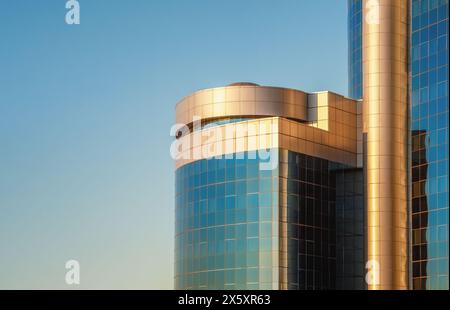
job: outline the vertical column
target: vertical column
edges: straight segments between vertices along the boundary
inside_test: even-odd
[[[408,28],[409,6],[408,0],[363,0],[363,97],[364,131],[367,137],[366,171],[367,209],[367,250],[368,266],[371,276],[367,277],[369,290],[395,289],[408,289],[408,240],[407,201],[408,125]]]

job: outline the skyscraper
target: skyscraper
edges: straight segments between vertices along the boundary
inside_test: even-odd
[[[408,180],[409,193],[408,198],[409,237],[408,276],[411,289],[448,289],[448,225],[449,221],[448,208],[448,60],[448,0],[413,0],[408,2],[406,8],[409,38],[407,59],[409,76],[408,87],[410,146],[408,152],[410,164]],[[372,5],[379,1],[348,0],[349,16],[349,89],[351,97],[360,98],[364,92],[359,77],[367,73],[368,68],[364,69],[361,62],[363,46],[363,28],[369,28],[366,20],[363,21],[364,11],[363,7]],[[400,56],[401,51],[389,55],[393,58]]]

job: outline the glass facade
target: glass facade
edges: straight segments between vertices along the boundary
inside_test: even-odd
[[[259,165],[262,161],[256,152],[246,152],[231,155],[229,159],[210,159],[200,160],[181,167],[176,172],[176,207],[175,284],[176,289],[278,289],[278,231],[278,169],[270,170],[260,170]]]
[[[336,235],[335,212],[336,182],[331,170],[332,163],[326,160],[289,151],[281,150],[280,181],[281,195],[287,198],[281,200],[281,224],[288,235],[282,236],[281,243],[287,245],[285,256],[287,260],[287,289],[313,290],[334,289],[336,280]],[[286,205],[282,202],[286,200]]]
[[[364,237],[365,233],[364,228],[363,169],[336,169],[336,176],[338,183],[336,202],[337,211],[337,281],[336,285],[338,289],[365,289],[365,265],[364,248],[365,242]],[[362,0],[348,0],[348,97],[356,99],[362,99],[363,94],[362,53]]]
[[[336,262],[337,266],[336,273],[336,288],[348,290],[361,290],[366,289],[365,276],[365,234],[365,223],[363,181],[363,172],[361,168],[356,168],[344,167],[341,165],[335,165],[332,169],[334,178],[336,183]]]
[[[449,135],[448,112],[448,0],[412,0],[411,42],[411,107],[412,169],[411,173],[412,183],[412,273],[414,289],[449,289],[448,230],[449,225],[448,174],[448,139]]]
[[[349,83],[348,92],[350,98],[358,99],[362,98],[362,24],[361,26],[362,18],[362,4],[361,0],[348,0],[348,79]]]
[[[180,289],[311,289],[360,288],[359,279],[355,278],[355,274],[362,275],[363,269],[362,257],[355,258],[354,252],[362,255],[361,240],[356,240],[354,230],[348,237],[346,225],[362,229],[362,198],[360,172],[326,160],[285,150],[279,150],[280,159],[278,168],[270,171],[260,170],[259,165],[262,161],[255,152],[233,154],[227,159],[207,159],[194,162],[181,167],[176,172],[175,288]],[[352,213],[347,210],[344,206],[351,206]],[[335,218],[338,209],[340,221]],[[343,256],[337,260],[336,252]],[[350,260],[345,265],[342,258]],[[337,287],[336,279],[342,280]],[[336,250],[338,244],[341,248]],[[342,267],[337,267],[338,262]]]

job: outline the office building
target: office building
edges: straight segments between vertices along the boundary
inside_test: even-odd
[[[408,144],[408,214],[408,280],[410,289],[448,289],[448,227],[449,221],[448,206],[448,43],[448,0],[412,0],[399,2],[403,13],[401,22],[407,25],[407,46],[401,46],[393,53],[387,54],[392,60],[404,62],[401,66],[408,65],[408,93],[408,127],[409,131]],[[363,29],[369,29],[367,20],[363,20],[363,7],[372,1],[348,0],[349,16],[349,93],[351,97],[359,99],[363,94],[370,95],[369,91],[364,91],[360,77],[367,76],[369,68],[363,67]],[[389,42],[400,41],[404,45],[404,38],[395,37]],[[381,1],[381,8],[388,3],[395,3],[399,1]],[[401,81],[405,76],[405,70],[401,69]],[[396,101],[395,106],[404,106]],[[403,80],[401,88],[405,88]],[[400,32],[404,36],[405,30]],[[401,34],[397,30],[393,33]]]
[[[336,236],[344,225],[336,223],[336,210],[344,208],[344,202],[362,201],[362,187],[356,185],[355,169],[362,164],[361,143],[361,103],[330,92],[308,93],[297,90],[262,86],[246,83],[238,83],[229,86],[199,91],[183,99],[176,107],[177,123],[186,124],[178,137],[180,152],[176,164],[176,216],[175,287],[183,289],[336,289],[336,265],[337,261]],[[362,229],[363,214],[361,208],[358,220]],[[362,250],[359,264],[363,267]],[[348,216],[340,220],[354,220]]]

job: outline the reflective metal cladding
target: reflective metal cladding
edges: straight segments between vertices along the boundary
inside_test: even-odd
[[[408,144],[408,17],[409,8],[407,0],[379,0],[375,6],[372,1],[363,1],[363,19],[362,23],[363,35],[363,130],[366,136],[366,160],[367,216],[368,266],[377,274],[368,284],[368,289],[408,289],[408,198],[407,194]]]

